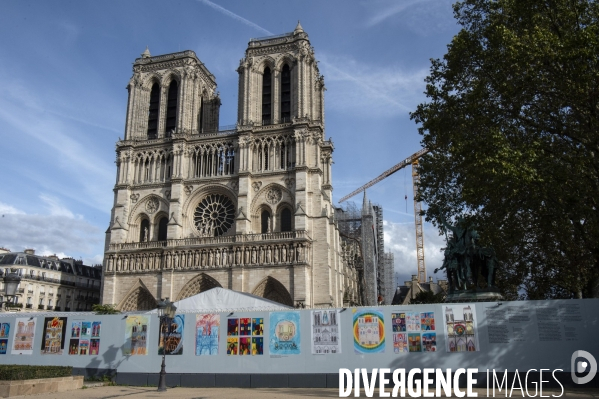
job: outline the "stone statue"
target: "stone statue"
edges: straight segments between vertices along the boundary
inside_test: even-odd
[[[446,270],[449,286],[449,294],[451,295],[458,291],[496,291],[495,282],[496,267],[497,261],[493,248],[480,247],[478,242],[479,238],[478,232],[471,226],[467,226],[464,218],[459,218],[455,226],[448,224],[446,220],[441,219],[441,225],[447,230],[451,231],[451,237],[446,236],[447,246],[444,251],[444,260],[441,268],[435,269],[435,273],[439,270]]]
[[[146,226],[144,229],[144,237],[143,241],[146,242],[148,242],[148,229]]]

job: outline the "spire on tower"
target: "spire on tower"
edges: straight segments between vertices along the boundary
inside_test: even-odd
[[[301,25],[299,20],[298,19],[298,23],[294,31],[294,34],[301,33],[299,32],[304,32],[304,31]]]
[[[145,50],[141,55],[142,58],[150,58],[151,56],[148,46],[147,45]]]

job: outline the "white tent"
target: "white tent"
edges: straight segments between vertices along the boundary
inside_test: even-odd
[[[216,287],[188,298],[178,301],[174,303],[177,308],[177,313],[206,312],[210,311],[214,312],[237,311],[259,311],[288,310],[294,308],[267,299],[250,294],[239,292],[218,287]],[[157,313],[156,309],[146,313]]]

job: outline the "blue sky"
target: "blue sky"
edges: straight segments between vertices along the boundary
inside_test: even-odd
[[[115,142],[123,135],[127,97],[126,85],[132,74],[132,63],[148,45],[152,55],[192,49],[216,78],[222,101],[220,125],[235,124],[237,111],[237,68],[250,38],[291,32],[299,19],[313,46],[327,89],[325,100],[326,137],[332,137],[335,147],[333,173],[334,201],[339,199],[421,148],[417,127],[408,116],[424,98],[425,80],[432,58],[442,57],[457,28],[449,0],[291,1],[224,1],[220,0],[138,1],[4,1],[0,3],[0,135],[2,144],[0,198],[0,245],[16,251],[31,247],[44,254],[54,253],[83,259],[87,264],[100,263],[112,205],[115,176]],[[416,261],[411,176],[409,167],[367,190],[370,201],[384,206],[386,248],[395,254],[395,264],[402,280],[416,273]],[[431,225],[425,225],[425,252],[428,275],[441,264],[443,239]],[[351,200],[361,203],[360,195]]]

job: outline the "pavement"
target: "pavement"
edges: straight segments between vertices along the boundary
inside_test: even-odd
[[[236,399],[241,398],[246,399],[257,398],[261,399],[284,398],[309,398],[313,397],[324,398],[330,397],[332,398],[339,397],[339,390],[328,388],[195,388],[168,388],[166,392],[157,392],[155,387],[111,386],[101,386],[98,385],[61,393],[21,396],[17,398],[72,399],[101,399],[122,398],[133,399],[137,398],[192,399]],[[580,399],[599,398],[599,389],[568,389],[561,397],[569,399]],[[561,390],[543,390],[543,397],[549,397],[560,395]],[[474,389],[479,397],[486,397],[486,389]],[[511,397],[522,397],[520,391],[514,391]],[[495,393],[496,397],[506,397],[505,392]],[[359,397],[366,397],[363,391]],[[376,390],[374,397],[379,397]],[[354,398],[353,391],[350,398]],[[535,393],[530,391],[531,395]]]

